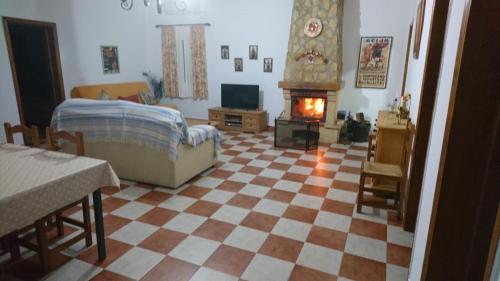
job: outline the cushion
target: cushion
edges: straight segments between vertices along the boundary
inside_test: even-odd
[[[138,95],[142,103],[148,105],[154,105],[158,102],[154,94],[149,91],[140,91]]]
[[[141,103],[141,102],[138,95],[136,93],[135,95],[125,96],[127,97],[119,96],[118,99],[120,100],[124,100],[133,102],[137,103]]]
[[[103,89],[102,88],[98,96],[98,100],[111,100],[111,97],[108,92],[107,92]]]

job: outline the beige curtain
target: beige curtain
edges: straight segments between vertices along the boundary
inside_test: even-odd
[[[193,99],[208,99],[208,89],[206,56],[205,31],[205,27],[201,25],[196,25],[191,27],[191,44],[192,66]]]
[[[164,84],[166,96],[174,98],[179,97],[179,92],[177,80],[177,62],[176,39],[176,35],[175,30],[173,26],[163,26],[162,29],[162,56],[163,72]]]

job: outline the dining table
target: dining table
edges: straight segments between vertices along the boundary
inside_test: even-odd
[[[42,149],[7,143],[8,144],[0,144],[0,237],[32,224],[36,221],[92,193],[96,236],[99,260],[104,260],[106,256],[105,238],[101,194],[101,187],[120,187],[119,179],[107,161]]]

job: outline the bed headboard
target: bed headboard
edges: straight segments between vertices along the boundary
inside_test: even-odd
[[[120,96],[128,96],[132,95],[137,94],[141,91],[149,91],[149,88],[146,82],[129,82],[125,83],[107,84],[90,85],[86,85],[74,87],[71,91],[71,97],[75,98],[98,99],[99,95],[102,90],[106,91],[112,99],[116,99]]]

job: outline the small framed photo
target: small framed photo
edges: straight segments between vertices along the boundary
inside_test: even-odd
[[[116,46],[101,46],[101,53],[103,68],[103,73],[106,74],[116,74],[120,72],[118,54],[118,47]]]
[[[243,72],[243,59],[241,58],[235,58],[234,61],[235,72]]]
[[[249,48],[249,59],[252,60],[257,60],[258,58],[258,46],[256,45],[250,45]]]
[[[270,74],[273,70],[273,59],[271,58],[264,58],[263,63],[263,71],[265,72],[269,72]]]
[[[225,60],[229,60],[230,57],[229,52],[229,46],[227,45],[222,45],[221,48],[221,59]]]

